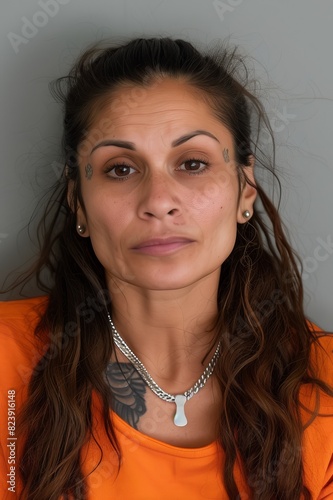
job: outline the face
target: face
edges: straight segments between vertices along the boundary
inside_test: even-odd
[[[81,186],[84,209],[80,208],[77,215],[77,223],[86,225],[85,237],[90,236],[96,256],[105,269],[110,289],[123,283],[149,290],[173,290],[187,287],[204,280],[218,278],[221,265],[230,254],[235,243],[237,224],[246,222],[242,214],[246,209],[251,212],[256,192],[247,184],[240,187],[234,160],[235,156],[232,136],[226,127],[217,120],[204,100],[186,83],[170,79],[166,79],[147,88],[127,87],[120,89],[97,115],[79,155]],[[247,166],[247,175],[251,177],[251,168]]]

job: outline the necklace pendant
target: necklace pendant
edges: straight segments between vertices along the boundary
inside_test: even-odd
[[[184,406],[187,400],[185,395],[177,395],[175,396],[176,412],[174,418],[174,424],[177,426],[182,427],[187,425],[187,419],[185,415],[184,408]]]

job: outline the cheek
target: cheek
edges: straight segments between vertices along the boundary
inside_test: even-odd
[[[192,211],[196,212],[201,216],[208,217],[211,210],[215,213],[222,210],[225,215],[230,214],[236,214],[238,202],[238,196],[239,188],[237,174],[232,166],[227,169],[224,169],[205,179],[200,180],[200,184],[197,190],[192,191],[190,204]]]
[[[98,193],[97,197],[90,197],[85,201],[87,224],[90,232],[90,236],[92,240],[99,238],[115,240],[119,239],[128,226],[130,221],[130,204],[124,200],[114,200],[109,196],[104,196]]]
[[[234,224],[236,224],[237,218],[237,195],[234,190],[228,190],[222,189],[215,184],[208,186],[203,191],[194,193],[192,197],[191,206],[191,213],[195,216],[197,220],[209,225],[219,223],[224,224],[229,221]]]
[[[124,251],[128,229],[130,223],[128,219],[128,211],[123,204],[110,201],[105,202],[102,198],[96,202],[86,204],[87,222],[91,242],[95,255],[98,260],[106,270],[112,269],[122,276],[126,274],[122,264],[123,260]]]

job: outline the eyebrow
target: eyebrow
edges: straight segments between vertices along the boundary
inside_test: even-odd
[[[104,140],[99,143],[93,147],[90,154],[92,154],[97,148],[110,146],[114,146],[126,149],[136,150],[135,144],[132,142],[120,140]],[[204,135],[209,137],[215,140],[220,143],[220,141],[211,133],[205,130],[196,130],[180,137],[172,142],[171,145],[172,147],[176,147],[186,142],[192,138],[199,135]]]
[[[104,140],[99,143],[93,147],[90,154],[92,154],[97,148],[109,146],[116,146],[122,148],[133,150],[136,150],[135,144],[131,142],[119,140]]]
[[[176,147],[184,143],[194,137],[200,135],[205,135],[217,141],[218,142],[220,142],[213,134],[205,130],[196,130],[180,137],[172,142],[171,145],[172,147]]]

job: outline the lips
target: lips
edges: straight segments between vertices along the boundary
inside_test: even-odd
[[[157,255],[167,254],[183,248],[194,242],[195,241],[185,237],[174,236],[176,237],[160,238],[155,238],[143,241],[135,245],[132,250],[142,253]]]

